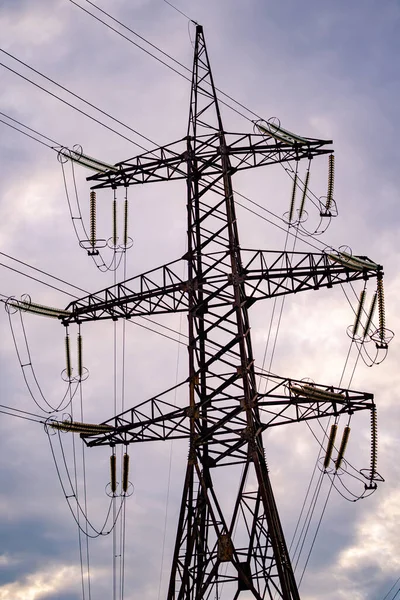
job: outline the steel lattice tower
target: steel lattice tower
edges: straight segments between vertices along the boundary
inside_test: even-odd
[[[372,394],[320,385],[308,386],[304,383],[269,375],[269,390],[262,394],[257,388],[248,312],[252,304],[259,300],[381,275],[381,268],[363,256],[364,266],[332,260],[328,255],[315,253],[291,253],[240,249],[231,176],[238,171],[266,165],[311,158],[332,152],[326,147],[332,142],[307,138],[269,139],[260,134],[233,134],[224,132],[202,27],[197,25],[188,129],[184,139],[116,165],[111,169],[91,177],[92,188],[113,188],[178,179],[187,181],[187,254],[179,260],[71,303],[62,319],[64,324],[102,319],[113,319],[185,311],[188,317],[189,399],[186,406],[177,409],[161,394],[107,421],[109,431],[81,434],[88,446],[126,444],[187,437],[189,449],[167,600],[195,600],[218,597],[223,584],[235,600],[242,591],[258,599],[299,600],[299,595],[273,493],[264,452],[262,434],[268,427],[368,409],[375,410]],[[221,467],[237,475],[237,493],[227,509],[216,487]],[[180,278],[182,260],[187,263],[187,279]]]

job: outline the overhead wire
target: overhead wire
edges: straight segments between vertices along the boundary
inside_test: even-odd
[[[54,148],[45,142],[41,141],[43,140],[38,139],[31,135],[27,133],[7,122],[2,119],[0,119],[0,123],[2,123],[7,126],[21,133],[27,137],[54,151]]]
[[[78,508],[79,498],[78,476],[77,471],[76,447],[75,442],[75,435],[72,435],[72,446],[73,466],[75,489],[75,496],[77,501],[76,512],[76,518],[78,533],[78,542],[80,565],[81,578],[82,598],[84,600],[86,599],[85,589],[84,570],[83,560],[82,541],[82,533],[80,523],[80,513]],[[70,400],[71,420],[74,421],[74,413],[73,409],[72,398]],[[86,531],[87,529],[87,520],[86,522]]]
[[[10,120],[25,128],[39,136],[42,137],[56,146],[60,145],[54,140],[32,128],[24,124],[20,121],[0,111],[0,115],[1,115]],[[49,145],[44,143],[44,146],[45,145],[51,149],[53,149],[53,147]],[[42,143],[41,141],[37,139],[32,137],[35,141]],[[11,125],[2,120],[0,121],[11,126]],[[20,131],[20,130],[14,127],[13,128],[18,130],[16,131]]]
[[[42,415],[38,415],[34,413],[2,404],[0,404],[0,412],[7,415],[16,417],[30,421],[39,423],[44,424],[45,422]],[[21,413],[19,414],[12,414],[14,413]]]
[[[390,594],[394,589],[399,582],[400,580],[400,576],[395,582],[387,593],[382,600],[387,600],[387,599]],[[400,591],[399,589],[397,593]],[[394,600],[393,597],[392,600]]]
[[[182,15],[187,19],[192,22],[195,23],[191,18],[182,11],[179,9],[177,7],[167,0],[164,0],[164,2],[170,6],[176,11]]]
[[[0,48],[0,52],[1,52],[33,72],[69,94],[113,121],[121,125],[133,133],[149,142],[154,144],[151,139],[141,133],[125,123],[111,115],[111,114],[95,105],[78,94],[74,93],[68,88],[57,82],[53,79],[49,77],[12,54]],[[146,151],[147,149],[139,144],[131,140],[127,140],[135,144],[140,148]],[[57,96],[54,96],[59,100],[64,101]],[[55,142],[49,138],[46,138],[50,141]],[[32,81],[28,79],[29,83],[33,83]],[[45,89],[46,93],[51,93],[46,90]],[[5,66],[1,62],[0,65]],[[5,117],[4,113],[0,113]],[[19,75],[21,74],[15,73]],[[116,133],[118,132],[112,131]]]
[[[62,477],[55,453],[52,441],[52,437],[49,433],[48,435],[51,451],[57,474],[61,487],[69,508],[74,520],[80,529],[82,533],[93,539],[103,536],[109,535],[117,522],[112,522],[109,530],[105,531],[110,516],[112,504],[110,501],[102,527],[98,529],[92,524],[81,505],[76,496],[76,492],[73,486],[67,463],[64,448],[61,439],[61,431],[57,432],[60,445],[60,449],[68,483],[73,494],[68,494],[64,483]],[[86,533],[85,529],[77,522],[76,516],[72,505],[70,501],[71,498],[75,498],[76,504],[78,506],[80,513],[85,519],[89,527],[95,533]]]
[[[144,48],[104,21],[91,12],[86,9],[73,0],[67,0],[117,34],[118,35],[142,50],[147,54],[189,82],[191,82],[191,77],[185,75],[172,66],[167,63],[163,60]],[[162,54],[181,67],[190,73],[191,73],[191,69],[190,69],[175,59],[155,45],[150,42],[117,19],[99,7],[88,0],[84,0],[89,4],[106,15],[112,20],[144,41],[152,47],[158,50]],[[215,89],[219,92],[252,114],[260,119],[258,115],[216,87]],[[251,119],[224,101],[219,99],[220,103],[226,106],[242,117],[251,122]]]
[[[312,551],[314,547],[315,543],[326,509],[330,496],[333,486],[333,482],[334,478],[333,478],[326,497],[320,517],[318,521],[317,527],[312,540],[311,546],[309,550],[305,564],[299,581],[298,585],[299,589],[304,577],[305,572],[307,568]]]
[[[1,62],[0,61],[0,66],[1,66],[37,88],[71,108],[86,117],[108,130],[129,142],[141,148],[143,148],[141,145],[134,141],[130,138],[122,134],[115,129],[105,124],[105,123],[93,116],[67,101],[56,94],[48,90],[42,86],[8,66]],[[42,144],[47,145],[43,141]]]
[[[119,547],[120,563],[119,592],[120,600],[124,600],[125,584],[125,562],[126,540],[126,495],[124,498],[122,514],[120,521],[120,542]],[[122,356],[121,379],[121,412],[123,413],[125,409],[125,398],[126,376],[126,321],[124,318],[122,325]],[[125,251],[123,265],[123,279],[126,280],[127,276],[127,254]],[[121,464],[121,471],[124,469],[123,451],[121,446],[120,458]],[[124,201],[126,207],[128,200],[128,191],[125,187],[125,196]],[[121,474],[121,481],[123,481],[124,474],[122,471]]]
[[[46,414],[52,414],[52,413],[64,410],[69,406],[70,401],[64,404],[66,398],[71,394],[73,398],[77,390],[77,385],[72,393],[72,384],[70,383],[60,403],[55,407],[47,401],[38,380],[33,364],[30,350],[21,311],[20,310],[19,314],[27,355],[27,362],[22,360],[12,323],[11,314],[8,314],[10,327],[15,349],[27,388],[31,397],[39,409],[43,411]],[[50,410],[47,410],[41,406],[40,401],[36,399],[35,395],[28,380],[25,368],[29,367],[31,373],[41,398]]]

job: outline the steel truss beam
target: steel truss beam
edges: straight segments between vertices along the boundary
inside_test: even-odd
[[[197,310],[207,311],[213,307],[228,305],[230,301],[230,295],[226,291],[232,283],[232,276],[226,263],[227,252],[203,256],[204,268],[202,280],[184,280],[177,273],[182,272],[181,261],[178,260],[72,302],[65,308],[70,314],[62,317],[64,324],[89,320],[112,319],[187,311],[189,306],[190,285],[201,286],[208,299]],[[245,287],[248,306],[257,300],[322,288],[374,277],[383,269],[371,262],[371,269],[348,267],[335,262],[326,254],[321,253],[279,252],[255,250],[241,250],[243,266],[237,277]],[[370,260],[363,256],[362,260]]]
[[[92,435],[80,434],[88,446],[137,443],[148,441],[162,441],[173,439],[190,438],[190,422],[192,418],[196,435],[196,447],[206,443],[216,447],[212,450],[214,467],[225,463],[224,459],[236,456],[243,462],[247,455],[243,448],[247,443],[246,437],[248,433],[240,385],[237,386],[237,395],[214,402],[212,395],[196,402],[194,408],[189,405],[179,408],[162,398],[187,383],[183,382],[161,394],[137,405],[105,422],[113,428],[110,432]],[[363,410],[370,410],[375,406],[372,394],[340,388],[315,384],[301,396],[298,391],[305,383],[301,381],[268,375],[268,382],[271,389],[265,393],[258,393],[254,401],[260,411],[260,421],[261,431],[277,426],[331,416],[337,417],[343,414],[351,414]],[[200,417],[203,407],[208,407],[206,427],[204,434]],[[224,374],[226,381],[236,381],[241,375],[237,372]]]
[[[196,136],[197,145],[196,149],[197,175],[199,180],[207,176],[214,176],[220,173],[219,164],[221,160],[222,151],[230,160],[230,173],[254,168],[269,165],[304,159],[311,159],[316,156],[331,153],[332,149],[327,149],[323,146],[332,144],[332,140],[319,140],[311,138],[305,138],[306,142],[297,142],[293,144],[273,141],[266,142],[265,135],[225,133],[226,145],[221,146],[219,131],[208,135]],[[187,173],[188,150],[187,146],[189,138],[183,139],[168,145],[156,148],[139,156],[116,164],[112,170],[97,174],[88,178],[93,184],[91,189],[111,188],[141,184],[186,179]]]

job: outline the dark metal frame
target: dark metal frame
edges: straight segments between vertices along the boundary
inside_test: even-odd
[[[269,427],[374,408],[373,395],[318,385],[302,393],[301,382],[267,375],[268,391],[261,395],[257,388],[257,378],[265,375],[255,372],[248,309],[256,300],[341,284],[381,274],[381,267],[357,268],[336,262],[326,254],[273,252],[240,249],[231,177],[236,171],[331,153],[328,141],[297,137],[290,144],[264,135],[228,134],[224,131],[202,28],[197,25],[188,129],[186,138],[119,164],[111,170],[90,177],[92,188],[109,188],[185,178],[187,185],[188,250],[183,259],[187,264],[187,280],[176,274],[182,271],[177,261],[71,303],[68,307],[70,314],[61,316],[62,323],[186,311],[188,315],[189,397],[184,407],[176,408],[167,398],[174,388],[107,421],[113,428],[110,432],[93,435],[81,434],[88,446],[124,444],[181,438],[189,438],[189,451],[167,600],[197,600],[217,597],[220,584],[228,585],[234,600],[246,589],[258,600],[270,599],[300,600],[273,493],[264,452],[262,434]],[[232,467],[241,465],[238,487],[229,516],[222,510],[217,488],[217,466]]]

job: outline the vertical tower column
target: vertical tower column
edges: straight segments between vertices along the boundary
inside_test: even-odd
[[[222,594],[236,598],[245,590],[259,600],[266,598],[281,598],[285,600],[298,600],[298,593],[266,466],[257,403],[257,393],[249,322],[231,177],[232,170],[202,27],[197,25],[187,143],[188,284],[189,304],[188,324],[189,334],[189,382],[191,433],[189,453],[168,595],[169,600],[215,598]],[[246,416],[246,428],[239,433],[227,427],[226,434],[221,436],[227,407],[236,401]],[[230,468],[239,485],[237,495],[227,500],[218,488],[219,478]],[[218,159],[208,162],[197,154],[204,144],[218,145]],[[203,286],[203,278],[217,278],[222,274],[228,274],[228,285],[223,288],[216,286],[214,291]],[[218,296],[225,301],[218,307]]]

